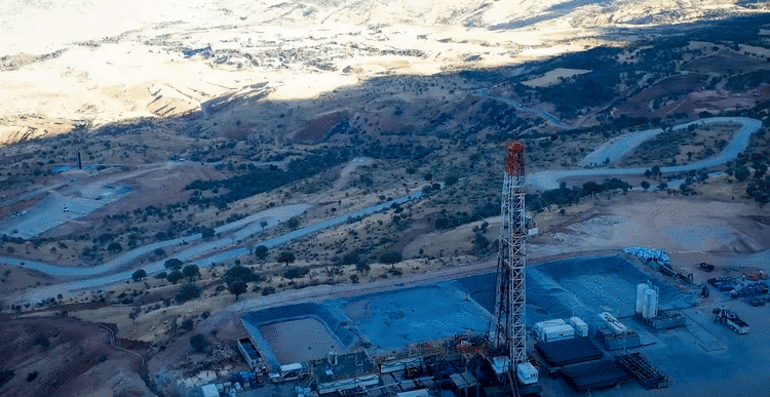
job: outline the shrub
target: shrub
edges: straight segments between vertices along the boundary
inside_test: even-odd
[[[266,257],[268,253],[268,249],[265,245],[260,245],[255,248],[254,253],[256,257],[260,259],[264,259]]]
[[[399,252],[393,251],[381,255],[380,259],[380,263],[387,264],[393,264],[398,263],[402,261],[402,256]]]
[[[237,301],[240,294],[247,292],[247,285],[245,282],[241,281],[236,281],[228,285],[228,289],[236,298]]]
[[[206,337],[202,334],[197,334],[190,337],[190,344],[193,349],[198,352],[202,352],[208,345],[208,343],[205,338]]]
[[[191,331],[194,327],[194,323],[192,319],[187,319],[181,322],[180,328],[186,331]]]
[[[0,373],[0,386],[1,386],[10,381],[15,375],[15,371],[11,369],[3,369]]]
[[[196,285],[192,283],[187,283],[182,286],[175,296],[175,300],[179,303],[183,303],[196,298],[200,297],[200,288]]]
[[[175,284],[175,283],[183,278],[183,276],[181,272],[177,270],[173,271],[167,275],[166,279],[170,282]]]
[[[139,281],[147,277],[147,273],[143,269],[139,269],[132,274],[132,279],[135,281]]]
[[[269,286],[262,289],[261,295],[266,296],[275,293],[276,291],[274,287]]]

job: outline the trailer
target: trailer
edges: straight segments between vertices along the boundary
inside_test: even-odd
[[[739,334],[747,334],[750,329],[749,325],[739,318],[735,313],[728,309],[724,308],[714,308],[713,312],[715,315],[715,321],[720,322],[726,325],[735,332]]]

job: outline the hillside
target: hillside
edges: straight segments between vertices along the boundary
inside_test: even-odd
[[[115,1],[107,5],[81,0],[63,0],[31,3],[21,0],[0,3],[0,105],[0,143],[8,143],[143,117],[172,117],[197,112],[207,115],[206,104],[217,98],[238,96],[273,101],[312,99],[340,88],[356,86],[374,77],[393,75],[432,75],[450,70],[508,66],[603,45],[617,45],[656,33],[647,29],[758,13],[768,2],[719,0],[528,1],[516,2],[456,0],[432,1],[253,1],[233,0],[205,1]]]

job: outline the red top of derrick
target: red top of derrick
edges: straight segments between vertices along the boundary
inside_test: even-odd
[[[516,141],[507,145],[508,153],[505,162],[505,170],[508,174],[513,175],[523,175],[524,169],[524,145],[521,141]]]

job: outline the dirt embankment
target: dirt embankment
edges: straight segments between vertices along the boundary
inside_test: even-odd
[[[111,347],[110,334],[106,327],[65,316],[29,317],[13,317],[9,315],[1,315],[0,320],[4,324],[0,329],[0,369],[14,371],[10,380],[0,387],[0,396],[41,396],[78,397],[104,395],[137,396],[152,395],[139,374],[143,371],[140,357]],[[146,346],[126,346],[145,350]],[[119,340],[118,345],[128,343]]]

